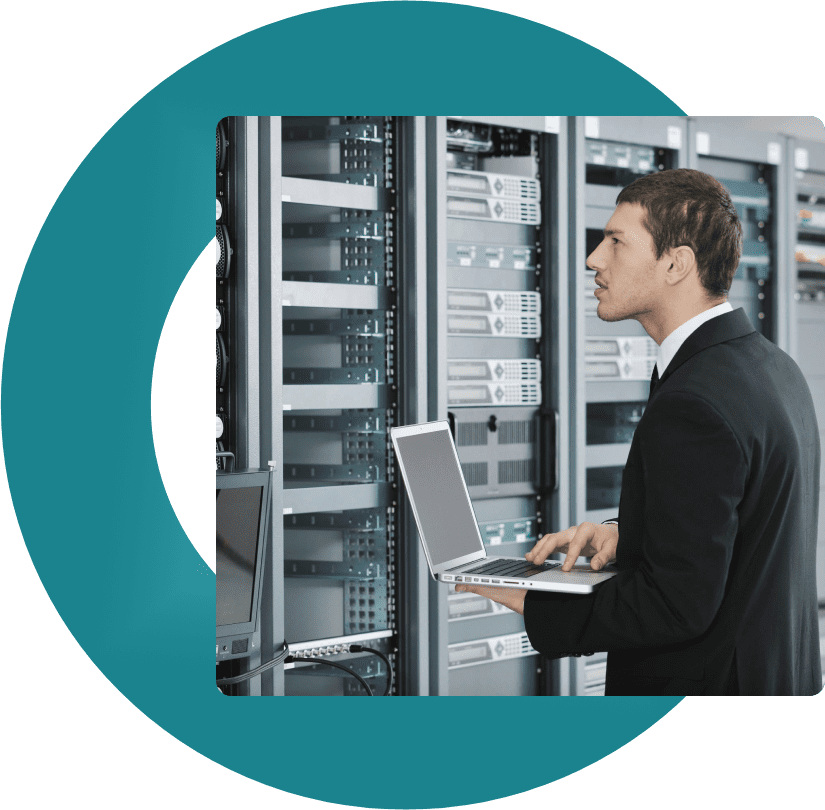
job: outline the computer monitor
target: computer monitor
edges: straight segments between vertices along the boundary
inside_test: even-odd
[[[260,605],[271,496],[271,475],[270,471],[243,470],[230,472],[216,471],[216,662],[249,656],[260,651]]]

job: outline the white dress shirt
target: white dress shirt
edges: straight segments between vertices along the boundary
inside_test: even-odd
[[[704,323],[720,315],[733,311],[731,304],[726,301],[695,316],[680,326],[664,339],[658,349],[656,365],[660,379],[671,361],[687,338]]]

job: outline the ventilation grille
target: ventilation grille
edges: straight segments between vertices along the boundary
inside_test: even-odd
[[[486,423],[482,422],[480,423],[460,423],[456,425],[456,446],[484,446],[488,444],[489,429]]]
[[[215,172],[222,172],[226,167],[226,160],[229,149],[229,141],[226,132],[226,126],[222,120],[215,129]]]
[[[535,480],[535,459],[518,460],[500,461],[498,465],[498,484],[504,484],[530,482]]]
[[[537,381],[541,379],[541,371],[539,363],[535,361],[526,360],[524,361],[519,361],[518,367],[520,374],[520,379],[523,380]]]
[[[228,143],[223,122],[220,122],[216,128],[216,172],[223,170],[225,166]]]
[[[377,366],[382,363],[386,349],[383,339],[359,335],[355,336],[345,335],[342,340],[343,344],[343,356],[342,365],[347,366]]]
[[[363,434],[347,434],[344,440],[343,459],[344,463],[362,463],[385,464],[384,440],[375,440]]]
[[[519,330],[521,335],[525,337],[540,337],[540,322],[536,316],[521,316],[519,320]]]
[[[521,655],[526,656],[533,654],[536,652],[530,643],[527,633],[522,633],[519,639]]]
[[[498,444],[527,444],[535,442],[535,422],[531,420],[525,420],[523,421],[514,421],[500,422],[498,426]]]
[[[462,473],[468,487],[473,486],[486,486],[488,483],[488,466],[486,462],[478,462],[474,463],[461,464]]]
[[[374,631],[385,626],[387,620],[386,613],[386,580],[379,580],[372,582],[346,582],[346,607],[345,634]]]
[[[533,181],[522,179],[520,182],[520,196],[525,198],[538,199],[538,184]]]
[[[584,689],[583,691],[585,696],[603,696],[605,691],[606,669],[606,661],[600,661],[598,662],[589,662],[585,665],[584,672]]]
[[[533,203],[521,203],[520,209],[521,221],[530,224],[539,224],[540,220],[539,210],[537,205]]]
[[[228,278],[231,268],[231,248],[227,229],[223,224],[217,223],[216,228],[217,249],[216,252],[216,278]]]
[[[512,304],[508,301],[507,311],[519,311],[523,313],[539,313],[541,310],[540,299],[537,293],[524,292],[522,293],[506,293],[508,299],[512,300]]]
[[[216,387],[223,387],[225,383],[226,379],[227,359],[225,347],[222,336],[216,333]]]

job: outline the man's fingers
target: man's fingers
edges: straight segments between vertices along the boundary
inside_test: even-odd
[[[616,559],[616,554],[618,543],[618,531],[611,528],[602,532],[603,536],[602,540],[599,544],[598,553],[595,554],[591,560],[591,568],[594,570],[599,570]]]
[[[576,526],[560,532],[544,535],[534,547],[524,555],[529,562],[536,564],[542,564],[550,554],[565,548],[574,534]]]
[[[591,568],[596,571],[601,570],[610,560],[608,555],[600,553],[591,559]]]
[[[562,564],[562,571],[569,572],[576,562],[580,554],[576,551],[572,545],[571,545],[566,557]]]
[[[487,586],[465,585],[461,584],[456,586],[456,592],[469,592],[477,594],[503,605],[513,611],[523,615],[524,607],[524,602],[527,591],[526,589],[487,587]]]
[[[601,568],[615,557],[616,542],[618,538],[618,532],[610,531],[611,527],[601,527],[589,522],[585,522],[577,526],[574,526],[560,532],[544,535],[525,556],[528,561],[537,565],[543,564],[550,555],[557,552],[567,553],[561,569],[566,572],[570,571],[578,558],[582,555],[599,559]]]
[[[562,565],[562,571],[569,572],[585,547],[594,536],[596,529],[595,525],[591,523],[585,522],[578,526],[568,548],[567,555]]]

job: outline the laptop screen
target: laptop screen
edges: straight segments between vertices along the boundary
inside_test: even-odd
[[[474,514],[464,484],[449,432],[445,429],[395,438],[404,469],[408,493],[417,513],[424,539],[433,567],[454,559],[483,550]]]

